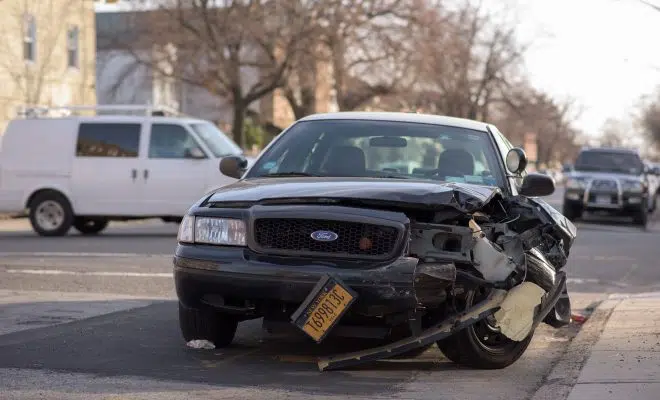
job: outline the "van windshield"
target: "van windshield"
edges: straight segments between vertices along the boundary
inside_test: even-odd
[[[635,153],[600,150],[596,151],[584,151],[578,157],[575,163],[574,170],[579,171],[606,172],[623,173],[637,175],[642,174],[644,166],[640,158]]]
[[[231,155],[239,155],[243,153],[241,148],[219,129],[210,123],[192,123],[190,126],[204,143],[211,151],[215,157],[219,158]]]

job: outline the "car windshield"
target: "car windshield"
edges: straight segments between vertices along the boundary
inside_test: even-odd
[[[574,168],[577,171],[606,172],[624,173],[629,174],[640,175],[643,171],[643,164],[640,158],[635,153],[608,151],[585,151],[580,154],[577,159]]]
[[[204,143],[211,151],[216,158],[232,155],[238,155],[243,153],[242,149],[230,139],[220,130],[211,123],[192,123],[190,126]]]
[[[380,178],[425,179],[469,183],[503,187],[504,178],[498,163],[498,155],[486,132],[457,127],[422,123],[372,120],[317,120],[299,122],[283,133],[261,156],[247,174],[245,178],[287,176],[366,177]]]

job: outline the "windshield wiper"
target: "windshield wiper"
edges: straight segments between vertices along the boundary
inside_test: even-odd
[[[319,175],[302,172],[276,172],[274,173],[270,173],[259,176],[262,177],[279,177],[294,176],[307,177],[319,177],[323,175]]]

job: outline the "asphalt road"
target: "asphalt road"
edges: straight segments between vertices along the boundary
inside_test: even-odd
[[[519,362],[504,370],[478,371],[458,367],[447,361],[435,347],[416,359],[383,361],[349,370],[319,373],[313,361],[315,355],[334,353],[365,345],[359,341],[331,341],[319,347],[300,337],[273,337],[262,332],[259,320],[241,324],[235,343],[229,349],[195,350],[187,348],[179,335],[171,272],[171,255],[175,245],[176,225],[150,221],[139,224],[116,224],[99,237],[39,238],[22,221],[0,222],[0,398],[169,399],[225,398],[230,399],[378,398],[451,399],[480,398],[488,399],[529,398],[540,385],[580,326],[573,325],[557,330],[541,325],[530,348]],[[655,221],[644,231],[619,221],[578,223],[579,235],[567,267],[575,310],[587,312],[594,302],[614,293],[633,293],[660,290],[660,248],[657,243],[660,226]],[[560,192],[547,199],[552,205],[560,206]],[[79,255],[74,253],[115,253]]]

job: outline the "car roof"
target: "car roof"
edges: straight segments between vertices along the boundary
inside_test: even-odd
[[[369,112],[345,111],[344,112],[324,113],[313,114],[302,118],[297,122],[319,120],[371,120],[401,122],[409,122],[442,125],[457,127],[487,132],[490,124],[473,120],[454,117],[417,113],[395,112]]]
[[[625,153],[639,155],[639,153],[637,150],[624,148],[610,147],[593,147],[595,148],[590,148],[582,149],[581,152],[610,152]]]
[[[30,121],[51,121],[55,120],[60,121],[70,120],[68,121],[92,122],[111,122],[115,123],[119,122],[128,123],[141,123],[146,121],[150,121],[158,123],[191,123],[210,122],[205,120],[185,117],[157,116],[146,116],[124,115],[100,115],[98,116],[73,116],[51,117],[18,118],[11,122]]]

